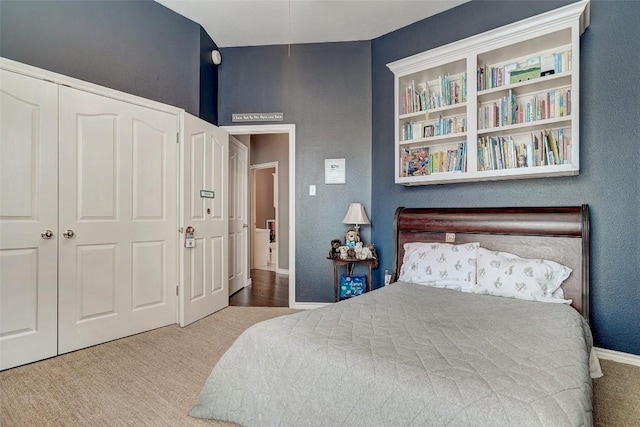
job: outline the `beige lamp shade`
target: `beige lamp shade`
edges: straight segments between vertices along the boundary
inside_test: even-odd
[[[345,224],[354,224],[357,230],[361,224],[371,224],[366,214],[364,207],[361,203],[351,203],[349,207],[348,211],[344,218],[342,222]]]

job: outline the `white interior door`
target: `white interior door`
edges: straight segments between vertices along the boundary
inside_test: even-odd
[[[177,283],[177,173],[178,145],[176,141],[178,119],[175,115],[66,87],[60,87],[60,108],[59,229],[63,236],[59,236],[59,354],[176,322],[177,309],[176,287]]]
[[[183,170],[181,174],[182,178],[183,203],[181,225],[183,230],[181,245],[181,264],[180,321],[181,326],[185,326],[216,311],[228,306],[228,250],[229,211],[228,196],[229,138],[228,133],[209,123],[185,113],[183,121],[184,125],[181,164]],[[194,231],[195,247],[185,248],[186,227],[193,227]]]
[[[245,287],[249,276],[248,269],[248,202],[248,151],[247,147],[231,135],[229,145],[229,291],[230,295]]]
[[[57,108],[58,90],[57,85],[0,69],[0,310],[0,369],[5,369],[57,355],[57,218],[58,140]],[[52,233],[50,237],[46,234],[47,229]]]

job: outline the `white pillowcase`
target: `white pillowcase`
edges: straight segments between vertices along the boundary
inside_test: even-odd
[[[473,288],[476,281],[476,252],[479,247],[478,242],[455,245],[446,243],[422,243],[414,242],[404,244],[404,256],[398,280],[400,281],[437,287],[450,288],[470,292]]]
[[[565,299],[560,287],[563,281],[567,279],[572,272],[571,268],[552,261],[540,259],[526,259],[507,252],[491,251],[484,248],[477,248],[477,282],[472,292],[528,300],[549,302],[572,303]]]

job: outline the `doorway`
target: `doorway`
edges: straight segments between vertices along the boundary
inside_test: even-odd
[[[235,136],[249,146],[250,164],[271,162],[254,158],[259,152],[257,148],[266,141],[278,138],[285,140],[286,155],[284,159],[278,162],[279,189],[276,190],[280,208],[276,210],[276,218],[266,218],[274,219],[275,231],[275,245],[277,245],[277,264],[273,271],[265,271],[274,277],[260,278],[260,282],[277,283],[282,283],[284,277],[288,284],[286,292],[289,307],[294,308],[296,304],[295,299],[295,125],[289,124],[277,124],[273,125],[257,125],[227,126],[221,127],[230,134]],[[257,224],[256,228],[268,229],[269,226],[265,219],[265,224]],[[246,143],[247,140],[256,142],[254,147],[252,142]],[[249,250],[248,256],[254,256]],[[253,275],[255,271],[262,270],[251,270]],[[254,286],[253,278],[250,283]],[[253,238],[252,232],[249,239]],[[283,199],[287,203],[282,203]]]
[[[273,271],[284,275],[283,269],[279,268],[277,231],[279,227],[278,214],[280,209],[279,205],[278,182],[278,161],[267,163],[250,165],[250,197],[252,232],[252,269],[257,269]]]

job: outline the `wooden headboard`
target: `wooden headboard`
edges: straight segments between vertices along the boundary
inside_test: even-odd
[[[404,255],[404,244],[410,242],[444,242],[455,243],[478,242],[485,248],[513,253],[525,258],[541,258],[556,261],[573,269],[572,275],[563,283],[565,298],[573,300],[572,306],[589,321],[589,214],[588,205],[573,207],[490,208],[408,208],[400,207],[396,210],[393,229],[394,237],[394,263],[392,275],[392,282],[397,280]]]

